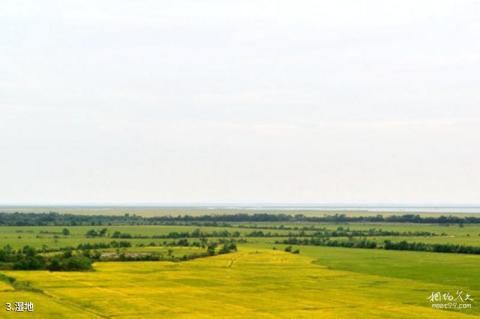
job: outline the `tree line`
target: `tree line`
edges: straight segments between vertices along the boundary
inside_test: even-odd
[[[54,212],[44,213],[8,213],[2,212],[0,215],[0,225],[7,226],[72,226],[89,225],[93,226],[120,225],[140,225],[183,224],[200,225],[200,223],[212,225],[227,225],[226,222],[298,222],[353,223],[361,222],[382,223],[404,223],[437,224],[473,224],[480,223],[480,217],[470,216],[421,216],[417,214],[364,216],[339,214],[319,216],[306,216],[302,214],[290,214],[258,213],[253,214],[241,213],[233,214],[193,216],[189,215],[144,217],[133,214],[117,215],[86,215],[62,214]]]
[[[21,249],[15,250],[8,245],[0,249],[0,263],[2,263],[4,267],[20,270],[37,270],[46,269],[52,271],[73,271],[92,270],[92,260],[82,254],[73,255],[71,251],[67,251],[61,254],[49,257],[42,255],[34,248],[30,246],[25,246]]]
[[[244,234],[244,237],[344,237],[387,236],[439,236],[435,233],[426,231],[410,231],[402,232],[372,228],[367,230],[352,230],[348,227],[339,226],[336,230],[329,230],[325,228],[320,228],[314,232],[302,230],[294,232],[290,231],[287,233],[273,233],[269,231],[259,230],[253,230]],[[208,232],[204,232],[197,228],[191,232],[179,232],[175,231],[165,234],[148,236],[144,235],[133,234],[117,231],[113,232],[110,236],[107,227],[100,230],[91,229],[86,232],[85,237],[107,237],[125,239],[167,239],[190,238],[206,238],[210,237],[225,238],[237,238],[241,237],[241,233],[237,231],[231,232],[227,230]],[[443,233],[440,235],[444,236],[447,234]],[[64,229],[64,233],[69,231]]]
[[[365,238],[342,240],[334,240],[327,238],[297,238],[293,237],[285,240],[275,242],[276,244],[297,245],[325,246],[332,247],[359,248],[392,250],[415,251],[437,252],[444,253],[473,254],[480,254],[480,247],[454,244],[443,244],[439,243],[435,244],[431,244],[419,242],[409,242],[405,241],[393,242],[390,240],[386,240],[381,244]]]
[[[471,254],[480,254],[480,247],[463,245],[449,244],[429,244],[418,242],[409,242],[405,241],[395,242],[391,242],[389,239],[384,242],[383,248],[387,250],[399,250],[422,251],[435,252],[448,253]]]
[[[370,249],[377,248],[377,244],[375,241],[369,240],[365,238],[360,239],[338,240],[332,240],[328,238],[297,238],[293,237],[282,241],[276,241],[275,244],[300,245],[323,246],[335,247],[356,248],[368,248]]]

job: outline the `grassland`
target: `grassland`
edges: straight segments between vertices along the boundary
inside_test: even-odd
[[[407,224],[377,224],[373,223],[357,224],[345,224],[341,223],[335,224],[320,223],[316,224],[294,224],[288,225],[284,223],[238,223],[228,227],[210,227],[190,225],[177,225],[173,226],[161,225],[129,226],[105,226],[111,233],[118,231],[135,235],[141,235],[149,237],[156,235],[165,235],[172,231],[183,232],[190,232],[200,228],[205,233],[222,230],[233,232],[238,231],[243,235],[257,228],[277,234],[287,235],[293,230],[283,229],[267,229],[271,227],[278,227],[282,225],[294,228],[311,227],[324,228],[335,231],[338,227],[348,227],[352,230],[367,230],[372,228],[402,232],[427,231],[444,236],[422,237],[404,237],[400,236],[392,237],[385,236],[381,237],[372,236],[371,239],[383,240],[388,239],[395,241],[405,240],[435,243],[446,243],[463,244],[480,246],[480,225],[465,225],[461,227],[454,225],[447,226],[443,225]],[[75,246],[79,243],[87,242],[94,243],[111,241],[111,238],[85,238],[86,232],[91,229],[104,228],[99,226],[28,226],[22,227],[0,226],[0,237],[1,245],[10,245],[18,248],[27,245],[38,247],[45,245],[51,248],[70,246]],[[147,244],[152,242],[151,238],[134,238],[128,240],[135,244]],[[64,228],[68,228],[71,234],[67,236],[60,235]],[[275,238],[266,242],[273,243]],[[248,241],[256,241],[254,238]],[[161,240],[153,240],[158,242]]]
[[[0,281],[0,303],[31,300],[35,305],[34,313],[0,312],[0,318],[272,318],[480,318],[477,300],[480,296],[480,255],[474,255],[403,251],[390,251],[379,249],[359,249],[313,246],[295,246],[301,253],[295,254],[284,251],[285,246],[275,242],[305,227],[311,227],[335,230],[341,227],[356,230],[382,229],[402,232],[428,231],[439,236],[371,236],[371,240],[404,240],[422,242],[454,243],[480,246],[480,225],[456,225],[352,223],[348,224],[308,223],[260,223],[233,223],[226,227],[187,225],[143,225],[106,226],[110,235],[116,231],[146,238],[127,238],[132,245],[122,251],[165,254],[168,249],[176,256],[186,255],[204,249],[200,247],[170,247],[163,244],[173,239],[155,238],[173,232],[192,232],[199,228],[204,234],[226,230],[239,233],[238,252],[180,262],[161,261],[137,262],[94,262],[93,271],[81,272],[65,272],[0,270],[1,278],[15,278],[15,284],[6,280]],[[90,238],[85,235],[91,229],[98,229],[104,226],[8,226],[0,227],[0,246],[9,245],[17,249],[25,246],[59,248],[86,243],[111,242],[111,236]],[[474,299],[471,309],[455,310],[432,309],[428,296],[434,291],[454,293],[458,290],[468,292]],[[248,237],[253,230],[273,233],[279,236]],[[69,235],[61,235],[64,228],[69,228]],[[103,252],[114,252],[118,249],[108,248]],[[305,231],[308,237],[313,230]]]

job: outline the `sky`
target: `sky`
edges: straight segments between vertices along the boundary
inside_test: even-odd
[[[56,1],[2,0],[0,6],[0,204],[187,203],[324,203],[479,204],[480,198],[480,1],[358,1],[265,1],[185,1],[106,0]]]

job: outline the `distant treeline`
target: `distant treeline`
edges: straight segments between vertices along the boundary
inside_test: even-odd
[[[243,235],[246,237],[354,237],[377,236],[439,236],[435,233],[426,231],[414,231],[402,232],[385,230],[372,228],[367,230],[349,230],[351,229],[338,226],[336,230],[329,230],[325,228],[314,232],[307,232],[303,230],[295,232],[281,233],[273,232],[275,233],[259,230],[254,230]],[[163,235],[154,235],[150,238],[197,238],[218,237],[232,237],[236,238],[241,236],[240,231],[230,232],[225,230],[206,233],[197,229],[192,232],[173,232]],[[114,232],[111,237],[114,238],[136,238],[138,237],[126,233]],[[138,238],[149,238],[148,236],[141,236]]]
[[[316,237],[350,237],[383,236],[438,236],[438,234],[432,232],[424,231],[412,231],[404,232],[385,230],[372,228],[368,230],[350,230],[349,228],[337,227],[337,230],[332,231],[326,229],[319,231],[314,232],[311,236]],[[291,235],[288,237],[306,237],[302,236]],[[447,234],[443,233],[440,235],[444,236]]]
[[[276,241],[275,244],[298,245],[323,246],[334,247],[356,248],[360,248],[392,250],[417,251],[466,254],[480,254],[480,247],[472,246],[449,244],[430,244],[419,242],[406,242],[408,241],[393,242],[389,240],[385,240],[383,244],[364,238],[360,239],[338,240],[333,240],[326,238],[296,238],[292,237],[282,241]]]
[[[59,226],[96,225],[137,225],[184,224],[208,226],[229,226],[226,222],[234,223],[249,222],[298,222],[353,223],[361,222],[384,223],[407,223],[442,224],[471,224],[480,223],[480,217],[470,216],[439,216],[437,217],[416,215],[412,214],[383,216],[384,215],[368,216],[359,216],[340,214],[317,216],[306,216],[302,214],[289,215],[285,214],[263,213],[248,214],[244,213],[234,214],[189,216],[191,215],[169,216],[145,217],[127,214],[119,216],[93,215],[84,215],[62,214],[53,212],[45,213],[17,213],[0,213],[0,225],[9,226],[44,226],[55,225]]]
[[[355,248],[377,248],[377,242],[369,240],[364,238],[360,239],[340,240],[332,240],[328,238],[303,238],[299,239],[299,238],[292,237],[282,241],[276,241],[275,244],[299,245],[320,246],[338,247]]]

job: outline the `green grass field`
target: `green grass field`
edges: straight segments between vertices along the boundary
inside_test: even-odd
[[[123,239],[132,243],[132,247],[122,249],[128,252],[165,252],[170,248],[176,256],[203,250],[197,247],[174,247],[162,246],[162,242],[171,240],[150,238],[156,235],[163,235],[173,232],[191,232],[198,228],[205,233],[224,230],[231,232],[238,231],[246,242],[238,244],[238,252],[180,262],[159,261],[139,262],[95,262],[93,271],[81,272],[65,272],[0,270],[1,275],[15,278],[15,285],[7,280],[0,281],[0,304],[31,301],[35,308],[33,313],[27,313],[0,311],[0,318],[365,318],[471,318],[480,317],[477,301],[480,295],[480,255],[460,254],[312,246],[295,246],[301,253],[295,254],[283,251],[285,246],[274,242],[285,237],[245,237],[246,234],[261,227],[278,226],[282,223],[241,223],[230,227],[168,226],[106,226],[110,235],[115,231],[151,237]],[[57,248],[85,243],[108,242],[113,238],[86,238],[87,230],[103,228],[99,226],[69,226],[70,236],[60,235],[63,228],[58,226],[32,227],[0,227],[1,246],[8,245],[17,248],[25,246]],[[459,243],[480,246],[480,225],[448,226],[386,223],[382,224],[315,224],[333,230],[342,227],[360,230],[377,229],[401,231],[430,231],[444,236],[388,237],[371,237],[380,241],[384,239],[447,243]],[[469,294],[474,298],[471,309],[453,310],[433,309],[428,297],[434,292],[455,294],[459,290]],[[263,229],[284,236],[291,230]],[[284,224],[285,227],[301,227],[312,224]],[[116,249],[104,249],[106,253]],[[158,245],[148,246],[153,241]]]
[[[37,247],[45,245],[51,248],[58,247],[75,246],[82,242],[109,242],[111,238],[91,238],[85,239],[86,232],[91,229],[98,229],[106,227],[110,233],[118,231],[135,235],[151,236],[156,235],[164,235],[172,231],[183,232],[190,232],[196,229],[200,229],[205,232],[225,230],[232,232],[237,231],[244,234],[256,229],[251,228],[235,227],[240,225],[248,227],[247,223],[232,224],[234,227],[206,227],[177,225],[173,226],[160,225],[146,226],[73,226],[66,227],[56,226],[32,226],[22,227],[0,226],[0,235],[1,245],[10,245],[14,247],[22,247],[26,245]],[[438,234],[446,234],[445,236],[423,237],[378,237],[378,241],[388,239],[397,241],[402,240],[437,243],[446,243],[463,244],[480,246],[480,225],[466,225],[462,227],[455,225],[448,226],[438,225],[404,224],[352,224],[329,224],[325,223],[313,224],[295,224],[289,225],[285,223],[256,223],[249,225],[257,227],[284,226],[299,228],[305,226],[324,227],[333,231],[339,227],[348,227],[352,230],[367,230],[372,228],[404,232],[426,231]],[[134,243],[150,243],[153,239],[145,238],[128,239]],[[287,235],[290,231],[279,229],[262,229],[274,233]],[[61,236],[62,228],[69,228],[71,236]],[[276,240],[268,240],[269,243]]]

